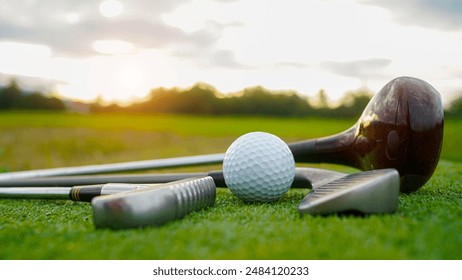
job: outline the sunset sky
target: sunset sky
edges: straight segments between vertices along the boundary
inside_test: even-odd
[[[315,96],[320,89],[324,89],[332,101],[338,100],[347,91],[366,88],[376,92],[392,79],[399,76],[413,76],[426,80],[442,94],[445,103],[458,94],[462,94],[462,1],[450,0],[310,0],[194,0],[159,1],[155,0],[108,0],[104,1],[84,0],[18,0],[0,2],[0,84],[6,84],[14,76],[21,86],[56,92],[65,97],[81,100],[93,100],[99,96],[106,101],[128,102],[145,97],[153,87],[188,87],[197,82],[209,83],[224,93],[235,92],[250,86],[260,85],[273,90],[294,90],[308,96]]]

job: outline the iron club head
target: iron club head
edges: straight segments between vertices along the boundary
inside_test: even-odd
[[[147,188],[111,195],[97,197],[92,200],[93,214],[94,223],[97,228],[105,228],[118,229],[161,225],[173,220],[181,218],[190,212],[199,210],[214,205],[216,196],[216,188],[212,177],[208,176],[207,177],[188,179],[165,184],[164,187]]]
[[[400,184],[400,180],[399,173],[394,169],[380,169],[361,172],[347,175],[314,188],[301,202],[298,209],[301,214],[327,214],[343,212],[357,212],[365,214],[378,213],[391,213],[397,210]]]

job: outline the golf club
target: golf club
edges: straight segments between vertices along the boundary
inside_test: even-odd
[[[319,186],[311,191],[302,201],[299,205],[298,209],[300,214],[318,214],[323,215],[340,212],[368,214],[376,213],[390,213],[395,212],[398,206],[399,188],[400,181],[398,172],[394,169],[376,169],[347,175],[338,179]]]
[[[434,172],[441,152],[444,124],[444,113],[440,94],[428,83],[420,79],[408,77],[399,77],[389,82],[372,98],[355,125],[341,133],[332,136],[288,144],[297,162],[322,162],[348,165],[363,170],[390,168],[397,169],[401,177],[400,191],[407,193],[415,191],[425,184]],[[50,176],[89,174],[194,165],[222,163],[225,154],[211,154],[199,156],[99,165],[14,172],[0,174],[0,180],[10,180]]]
[[[184,217],[188,213],[209,207],[214,205],[216,197],[216,188],[212,177],[207,176],[202,178],[188,179],[167,184],[160,188],[147,188],[111,195],[95,197],[92,201],[94,225],[98,228],[106,228],[117,229],[139,227],[162,225],[170,221]]]
[[[430,85],[423,80],[407,77],[401,77],[393,80],[383,87],[369,102],[356,124],[344,132],[328,137],[300,142],[289,145],[297,162],[325,162],[348,165],[364,170],[391,168],[397,169],[401,177],[400,192],[408,193],[417,190],[427,182],[432,175],[438,163],[443,141],[444,113],[440,94]]]
[[[208,173],[188,173],[166,174],[147,174],[135,175],[93,176],[59,177],[29,179],[25,180],[11,181],[11,185],[4,181],[0,190],[0,199],[5,198],[38,199],[69,199],[77,201],[90,201],[94,196],[113,194],[145,187],[162,186],[162,184],[191,178],[204,177],[209,176],[213,178],[216,187],[227,187],[224,181],[222,172],[218,171],[213,171]],[[295,178],[291,188],[314,188],[347,175],[348,174],[323,169],[313,168],[301,168],[296,168]]]
[[[68,187],[12,187],[0,188],[0,199],[61,199],[63,200],[68,199],[75,201],[79,201],[90,202],[95,196],[107,195],[134,190],[148,187],[152,188],[157,187],[162,187],[162,184],[136,184],[114,183],[109,183],[105,184],[91,185]]]

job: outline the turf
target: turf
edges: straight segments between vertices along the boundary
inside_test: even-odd
[[[460,121],[446,121],[445,140],[441,160],[433,177],[423,188],[412,194],[399,196],[399,211],[390,215],[312,217],[299,215],[295,208],[309,190],[290,190],[279,202],[268,204],[245,204],[225,189],[218,190],[216,206],[189,215],[183,219],[158,227],[115,231],[95,229],[92,220],[92,210],[90,204],[67,201],[25,200],[0,200],[0,259],[462,259],[462,234],[462,157],[457,135],[462,126]],[[9,171],[154,158],[224,151],[235,138],[248,131],[261,130],[273,133],[288,141],[317,137],[342,131],[353,124],[354,120],[285,119],[244,117],[222,117],[216,118],[180,116],[106,115],[84,115],[14,112],[0,114],[0,168]],[[353,170],[341,166],[315,165],[348,172]],[[208,170],[213,167],[196,167],[188,170]]]

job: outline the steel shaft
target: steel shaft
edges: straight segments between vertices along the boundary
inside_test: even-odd
[[[70,167],[66,167],[25,171],[11,172],[0,174],[0,181],[9,181],[23,179],[44,177],[59,176],[81,175],[86,174],[95,174],[119,172],[137,171],[142,170],[165,168],[187,166],[191,166],[209,164],[217,164],[222,163],[225,154],[210,154],[204,155],[183,157],[138,161],[117,163],[94,165]]]

